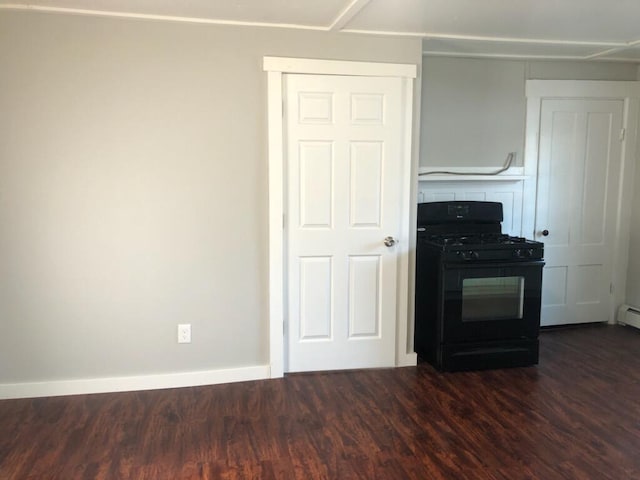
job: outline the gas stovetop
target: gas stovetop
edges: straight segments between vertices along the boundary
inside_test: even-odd
[[[516,248],[519,246],[535,245],[540,243],[521,237],[498,233],[478,233],[456,234],[431,234],[424,232],[425,238],[432,243],[446,247],[459,247],[464,246],[506,248]],[[425,231],[418,230],[421,234]]]
[[[544,244],[524,238],[501,233],[501,222],[503,218],[502,205],[496,202],[451,201],[422,203],[418,205],[418,248],[426,248],[439,253],[440,260],[452,262],[501,261],[542,261]]]
[[[440,251],[445,260],[466,261],[499,260],[512,260],[516,261],[527,260],[538,260],[543,258],[543,243],[516,236],[498,233],[432,234],[419,229],[418,240],[421,245]]]

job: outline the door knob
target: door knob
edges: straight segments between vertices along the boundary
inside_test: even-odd
[[[549,230],[545,229],[541,232],[542,234],[542,235],[546,237],[547,236],[549,235]]]
[[[391,236],[387,236],[384,240],[384,244],[388,247],[390,247],[394,246],[397,242],[397,240]]]

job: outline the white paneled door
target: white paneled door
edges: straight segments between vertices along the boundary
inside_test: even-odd
[[[541,325],[551,325],[608,321],[610,316],[613,252],[619,188],[623,131],[623,100],[555,99],[543,99],[541,105],[537,199],[535,229],[536,239],[544,242],[546,266],[544,270]]]
[[[285,75],[285,128],[287,187],[286,209],[288,302],[286,322],[288,352],[286,370],[290,372],[390,366],[395,365],[397,273],[398,259],[397,248],[393,244],[399,234],[402,210],[402,84],[399,78],[331,75]]]

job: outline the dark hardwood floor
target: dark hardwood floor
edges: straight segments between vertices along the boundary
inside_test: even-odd
[[[0,401],[0,479],[337,479],[640,479],[640,331],[624,327],[592,326],[543,332],[541,338],[541,361],[537,367],[476,372],[439,374],[427,364],[409,368],[290,375],[282,379],[184,389]]]

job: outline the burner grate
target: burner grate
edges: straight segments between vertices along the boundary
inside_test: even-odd
[[[482,234],[471,234],[455,235],[445,234],[431,235],[428,237],[431,242],[446,246],[471,246],[482,245],[486,246],[497,245],[516,245],[529,242],[526,238],[504,234],[489,233],[487,234],[480,233]]]

